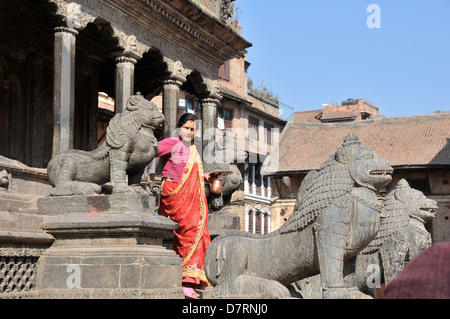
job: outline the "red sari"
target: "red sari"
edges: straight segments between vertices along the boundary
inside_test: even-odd
[[[206,251],[211,241],[207,226],[208,212],[208,207],[204,187],[203,167],[194,145],[192,145],[189,160],[184,169],[182,178],[179,183],[168,180],[163,181],[160,202],[158,209],[160,215],[167,216],[178,223],[178,229],[174,231],[174,237],[173,250],[181,256],[183,260],[183,283],[188,283],[195,288],[203,289],[209,285],[204,270],[204,263]]]

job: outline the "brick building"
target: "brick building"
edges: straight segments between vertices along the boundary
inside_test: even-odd
[[[283,217],[279,222],[279,227],[288,217],[292,211],[298,189],[303,179],[310,170],[319,169],[322,165],[341,145],[344,138],[348,133],[352,133],[359,137],[362,144],[372,148],[380,156],[388,159],[394,169],[393,180],[382,193],[388,193],[397,183],[400,179],[405,178],[413,188],[419,189],[428,197],[437,201],[439,208],[435,218],[427,226],[433,237],[434,242],[450,241],[450,113],[441,113],[428,115],[385,118],[346,123],[288,123],[280,138],[280,145],[277,151],[279,162],[275,165],[276,169],[264,168],[264,175],[272,177],[272,210]]]
[[[323,104],[323,109],[295,112],[294,117],[295,122],[327,123],[348,122],[355,122],[370,119],[382,118],[384,116],[379,113],[379,107],[373,103],[365,99],[353,99],[349,98],[338,105],[337,103],[327,104]]]

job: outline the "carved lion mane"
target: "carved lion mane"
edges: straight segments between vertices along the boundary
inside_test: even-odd
[[[359,140],[353,134],[349,134],[346,138],[342,147],[326,161],[319,171],[314,170],[309,172],[303,181],[300,188],[295,206],[293,215],[284,225],[282,233],[286,233],[301,230],[305,228],[313,222],[321,212],[325,208],[337,200],[343,199],[344,195],[350,192],[355,184],[362,186],[367,186],[362,182],[353,174],[352,166],[354,161],[369,156],[373,156],[374,152],[369,148],[360,144]]]
[[[117,149],[125,147],[129,149],[133,147],[134,141],[140,130],[144,126],[154,129],[156,128],[151,125],[151,118],[146,117],[146,111],[155,111],[156,106],[139,94],[130,97],[127,103],[125,112],[118,114],[111,119],[106,130],[106,142],[96,150],[91,153],[90,157],[97,160],[105,158],[108,154],[108,150],[112,148]],[[150,141],[154,143],[158,141],[154,136],[149,136]]]

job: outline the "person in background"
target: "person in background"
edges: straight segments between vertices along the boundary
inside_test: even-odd
[[[450,242],[435,244],[423,251],[408,263],[398,276],[387,284],[384,291],[384,299],[450,299]]]
[[[162,182],[160,200],[158,210],[159,215],[169,217],[178,224],[178,229],[174,231],[173,250],[182,257],[183,273],[182,285],[185,297],[199,299],[199,295],[194,289],[203,290],[209,285],[205,275],[204,266],[205,255],[211,240],[207,226],[208,212],[208,206],[204,188],[204,180],[211,180],[210,174],[203,172],[203,167],[200,156],[195,147],[194,140],[197,118],[194,114],[186,113],[180,117],[177,127],[179,131],[179,136],[166,138],[158,143],[159,150],[156,156],[160,158],[162,169]]]
[[[157,165],[158,159],[159,158],[155,158],[146,166],[143,174],[141,178],[141,181],[146,183],[150,185],[154,179],[155,175],[155,170]]]

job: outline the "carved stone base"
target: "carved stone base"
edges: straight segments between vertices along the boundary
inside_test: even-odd
[[[35,293],[40,298],[185,298],[181,289],[182,273],[182,259],[172,251],[162,247],[162,240],[177,227],[176,223],[166,218],[154,214],[153,197],[139,194],[114,194],[116,195],[51,197],[41,199],[38,204],[40,210],[47,213],[42,225],[44,230],[55,237],[55,243],[42,255],[37,264]]]
[[[21,295],[25,294],[34,289],[35,284],[36,264],[39,257],[50,247],[54,240],[52,236],[44,232],[40,227],[43,216],[38,214],[36,202],[38,197],[27,194],[22,194],[11,191],[0,191],[0,299],[15,298],[20,298]]]
[[[180,288],[154,289],[86,289],[82,288],[80,289],[42,289],[38,291],[25,292],[21,293],[13,293],[6,295],[4,299],[184,299],[184,295]]]
[[[222,210],[215,212],[209,214],[208,219],[208,229],[212,240],[213,239],[218,236],[222,233],[231,230],[240,230],[240,218],[237,214],[231,213],[224,207]]]
[[[133,247],[121,246],[101,247],[94,244],[94,247],[66,248],[51,248],[38,260],[35,291],[39,292],[39,298],[122,298],[126,299],[143,298],[184,298],[181,287],[182,275],[181,258],[176,256],[174,252],[161,247]]]

